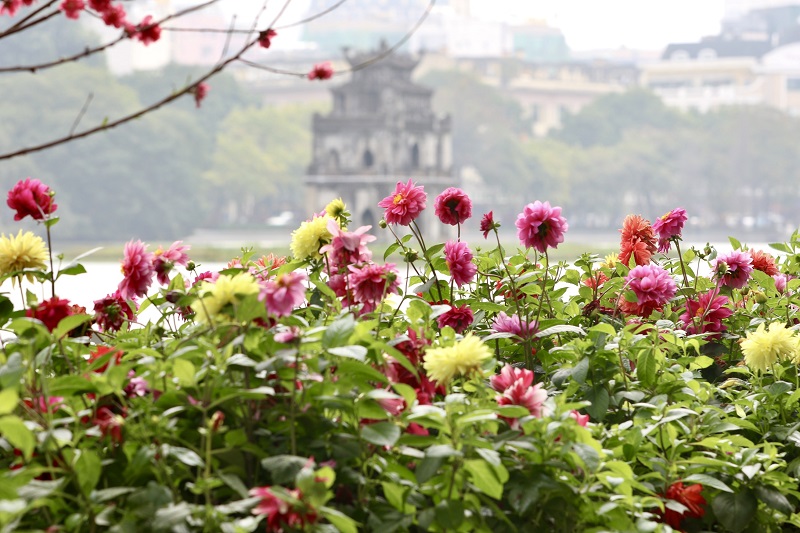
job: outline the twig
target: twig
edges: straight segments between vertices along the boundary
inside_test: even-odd
[[[79,124],[82,118],[85,114],[90,104],[93,99],[93,93],[89,93],[85,102],[74,122],[71,128],[70,127],[69,135],[73,135]]]

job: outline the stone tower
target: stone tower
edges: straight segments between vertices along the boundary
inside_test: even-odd
[[[350,81],[333,89],[333,111],[325,117],[317,114],[313,117],[313,154],[306,181],[309,212],[318,212],[332,199],[342,197],[353,216],[353,226],[373,225],[373,233],[381,234],[375,226],[382,217],[382,210],[376,204],[393,191],[397,181],[406,182],[409,178],[425,187],[428,198],[428,207],[418,223],[426,226],[426,236],[439,238],[441,223],[433,224],[433,200],[443,189],[455,185],[452,164],[451,120],[449,116],[440,118],[433,113],[431,102],[433,91],[412,81],[411,76],[420,59],[406,55],[393,54],[353,73]],[[359,65],[385,50],[387,45],[382,44],[380,51],[363,54],[351,54],[345,51],[346,58],[351,66]]]

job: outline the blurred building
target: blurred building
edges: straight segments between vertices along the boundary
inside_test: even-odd
[[[437,117],[432,110],[431,102],[433,91],[412,81],[411,76],[420,58],[402,54],[392,54],[366,68],[354,71],[350,81],[331,90],[333,97],[333,110],[327,115],[315,114],[313,121],[313,157],[306,180],[309,212],[317,212],[334,198],[341,197],[349,207],[356,225],[376,225],[382,216],[375,205],[393,191],[396,183],[413,178],[414,182],[425,186],[430,198],[447,187],[454,185],[452,154],[451,122],[449,117]],[[385,45],[376,51],[360,54],[349,54],[345,57],[351,66],[360,65],[386,50]],[[436,238],[441,224],[433,224],[433,209],[428,209],[420,223],[431,227],[427,230]]]

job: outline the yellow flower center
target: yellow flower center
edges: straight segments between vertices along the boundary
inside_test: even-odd
[[[705,313],[705,309],[703,307],[699,307],[696,312],[695,315],[695,317],[700,317]]]
[[[396,205],[400,203],[404,198],[403,196],[404,195],[397,193],[393,199],[393,204]]]

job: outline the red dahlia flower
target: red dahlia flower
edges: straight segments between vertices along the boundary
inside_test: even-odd
[[[451,186],[441,193],[435,200],[435,214],[444,224],[455,225],[462,223],[471,217],[472,213],[472,203],[468,196],[460,189]]]
[[[752,267],[756,270],[763,272],[770,276],[774,276],[779,273],[775,259],[771,254],[758,250],[749,249],[747,253],[751,256],[752,262]]]
[[[639,215],[628,215],[624,220],[621,232],[621,236],[619,260],[627,266],[632,255],[634,258],[635,264],[640,266],[648,264],[652,255],[657,251],[655,234],[653,228],[648,221]]]
[[[54,297],[43,301],[37,305],[26,310],[26,316],[30,318],[34,318],[41,321],[51,333],[56,328],[62,319],[72,314],[72,307],[68,300]]]
[[[471,326],[474,320],[474,315],[470,308],[465,305],[461,306],[453,306],[447,312],[443,313],[437,317],[437,323],[440,329],[448,325],[458,333],[462,333]]]
[[[665,523],[677,530],[682,530],[682,522],[687,518],[702,518],[705,513],[704,507],[707,502],[701,493],[703,488],[702,485],[697,484],[686,487],[679,481],[674,483],[668,488],[664,497],[668,500],[676,502],[685,509],[680,511],[670,508],[669,501],[666,503],[663,518]]]
[[[55,212],[58,206],[53,202],[53,194],[49,187],[43,184],[37,179],[26,178],[25,180],[21,180],[9,191],[7,199],[7,205],[12,209],[17,211],[13,220],[18,221],[30,215],[34,220],[42,220],[54,212]]]

